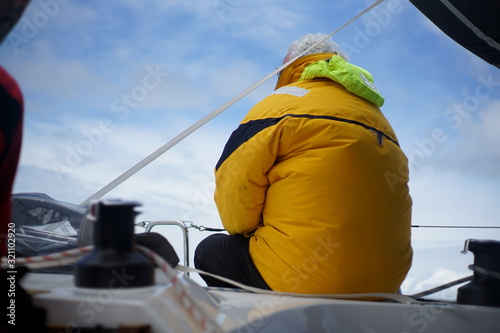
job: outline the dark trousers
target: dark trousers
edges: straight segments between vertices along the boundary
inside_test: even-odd
[[[195,251],[194,262],[196,268],[210,273],[219,275],[228,278],[246,285],[264,289],[270,289],[258,271],[253,262],[249,252],[249,238],[242,235],[213,234],[200,242]],[[211,277],[201,274],[201,276],[208,286],[221,287],[235,287],[235,286]]]

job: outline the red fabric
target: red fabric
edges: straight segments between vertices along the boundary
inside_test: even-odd
[[[8,225],[11,221],[11,194],[18,163],[20,153],[22,137],[23,111],[24,108],[22,94],[15,80],[0,66],[0,250],[1,256],[4,256],[7,250],[7,237]]]

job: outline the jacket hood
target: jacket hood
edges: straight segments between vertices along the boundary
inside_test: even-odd
[[[321,53],[301,57],[292,63],[284,69],[276,85],[276,89],[288,84],[316,78],[325,78],[330,79],[344,86],[350,92],[380,107],[384,104],[384,99],[375,86],[373,77],[369,72],[364,69],[351,64],[341,57],[333,53]]]

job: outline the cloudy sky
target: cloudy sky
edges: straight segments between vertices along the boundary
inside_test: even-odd
[[[18,81],[25,98],[24,142],[14,192],[43,192],[58,200],[79,204],[148,155],[278,67],[290,43],[306,33],[331,33],[370,5],[371,1],[270,0],[104,1],[34,0],[0,49],[0,62]],[[386,100],[382,110],[393,126],[410,161],[413,225],[437,225],[500,226],[500,204],[500,72],[449,39],[406,0],[387,0],[333,37],[349,56],[351,62],[370,71]],[[227,139],[249,108],[273,90],[276,81],[272,78],[105,196],[140,201],[143,205],[138,220],[179,219],[206,226],[221,227],[212,197],[214,185],[213,170]],[[500,229],[467,229],[413,228],[414,265],[404,286],[407,293],[428,288],[469,274],[467,267],[473,256],[460,254],[465,238],[500,239]],[[179,231],[172,227],[157,228],[182,252]],[[205,234],[191,229],[191,253]]]

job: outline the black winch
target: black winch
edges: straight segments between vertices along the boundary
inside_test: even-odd
[[[457,295],[457,303],[462,304],[491,306],[500,307],[500,241],[490,240],[480,240],[470,239],[466,241],[463,253],[470,251],[474,253],[474,264],[469,266],[474,272],[472,281],[466,285],[459,288]]]
[[[134,226],[134,220],[137,214],[134,208],[140,204],[136,202],[122,201],[100,201],[90,207],[88,214],[91,219],[95,219],[93,229],[93,251],[77,262],[75,266],[75,285],[79,287],[96,288],[123,288],[142,287],[154,285],[154,266],[151,261],[135,249]]]

